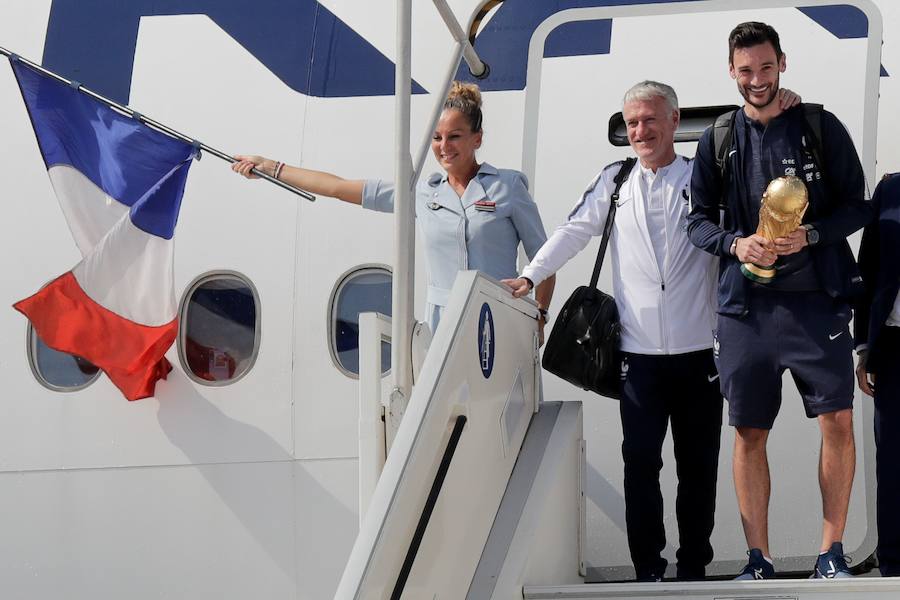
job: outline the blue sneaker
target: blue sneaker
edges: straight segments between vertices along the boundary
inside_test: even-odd
[[[749,561],[740,574],[733,579],[738,580],[754,580],[773,579],[775,575],[774,565],[763,557],[761,550],[754,548],[748,551]]]
[[[846,560],[850,558],[844,554],[841,541],[833,543],[828,551],[819,555],[816,561],[813,574],[810,578],[824,578],[828,579],[839,578],[850,578],[854,577],[850,571]]]

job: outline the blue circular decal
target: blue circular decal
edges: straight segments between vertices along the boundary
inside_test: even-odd
[[[488,303],[484,303],[481,308],[478,326],[478,357],[481,370],[485,378],[489,378],[493,370],[495,351],[495,331],[492,313]]]

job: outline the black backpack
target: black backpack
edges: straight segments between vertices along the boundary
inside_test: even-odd
[[[624,160],[614,180],[615,187],[611,197],[610,207],[593,272],[589,285],[577,287],[563,306],[550,334],[543,355],[542,365],[544,369],[583,389],[593,391],[603,396],[617,399],[621,397],[620,362],[620,322],[614,298],[596,287],[614,221],[620,189],[636,162],[634,157]]]

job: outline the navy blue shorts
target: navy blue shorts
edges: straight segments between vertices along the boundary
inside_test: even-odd
[[[806,415],[810,418],[852,407],[855,383],[852,357],[853,341],[848,327],[852,312],[844,301],[834,299],[823,292],[785,292],[754,288],[750,295],[750,310],[746,316],[719,315],[715,347],[716,360],[721,379],[721,390],[729,405],[729,422],[731,426],[771,429],[781,405],[782,377],[785,370],[789,370],[803,399]]]

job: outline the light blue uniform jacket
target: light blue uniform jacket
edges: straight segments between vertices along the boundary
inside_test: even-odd
[[[426,316],[431,329],[435,331],[443,308],[447,303],[454,280],[460,270],[479,270],[497,279],[517,277],[517,249],[520,241],[531,260],[547,238],[537,207],[530,194],[526,177],[519,171],[496,168],[484,162],[475,176],[469,183],[463,196],[459,197],[447,181],[447,176],[437,173],[418,183],[415,196],[415,215],[425,242],[428,279]],[[367,180],[364,187],[362,207],[382,212],[392,212],[394,204],[394,184],[378,180]],[[483,210],[475,204],[480,201],[494,202],[494,211]]]

